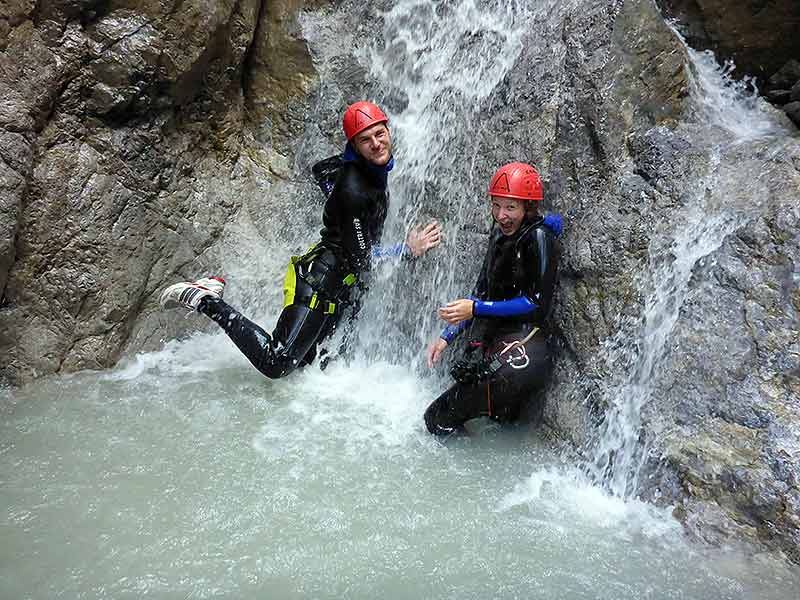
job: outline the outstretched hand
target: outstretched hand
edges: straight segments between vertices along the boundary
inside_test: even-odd
[[[453,326],[459,323],[473,318],[474,314],[474,301],[470,299],[460,299],[447,303],[445,306],[438,309],[438,316]]]
[[[416,227],[410,231],[407,237],[406,242],[414,257],[418,257],[423,255],[429,250],[439,245],[441,241],[442,232],[438,222],[434,221],[423,227],[421,226]]]
[[[431,343],[427,350],[427,364],[430,369],[440,360],[442,352],[447,348],[448,342],[442,338],[438,338],[433,342]]]

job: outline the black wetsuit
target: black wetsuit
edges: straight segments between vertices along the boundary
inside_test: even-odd
[[[272,336],[220,299],[205,297],[197,310],[215,320],[257,369],[269,378],[283,377],[299,366],[310,363],[315,357],[317,343],[333,333],[345,307],[358,300],[353,296],[363,289],[362,273],[369,269],[371,250],[381,237],[388,206],[387,175],[392,166],[380,167],[370,164],[348,147],[333,187],[324,208],[321,240],[312,250],[295,262],[296,286],[291,303],[285,306],[278,320]]]
[[[465,422],[483,415],[502,422],[516,419],[523,403],[529,399],[533,391],[544,386],[550,371],[550,357],[548,349],[546,325],[551,306],[556,276],[557,257],[555,235],[542,219],[524,222],[515,234],[505,237],[497,227],[491,234],[489,246],[474,294],[476,316],[464,331],[469,337],[467,359],[456,364],[454,377],[467,375],[437,398],[427,409],[424,416],[427,429],[436,435],[448,434],[461,428]],[[523,345],[513,343],[529,338]],[[519,305],[527,306],[521,311]]]

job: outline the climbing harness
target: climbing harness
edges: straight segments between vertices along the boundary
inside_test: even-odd
[[[505,364],[516,370],[526,369],[531,362],[524,345],[539,331],[539,327],[533,327],[526,337],[520,340],[504,343],[504,348],[500,352],[484,357],[478,361],[472,362],[465,360],[461,360],[454,363],[450,371],[451,375],[458,383],[467,384],[474,384],[491,379],[494,374]]]
[[[284,308],[295,303],[302,303],[313,309],[319,309],[326,314],[333,315],[342,305],[328,299],[336,299],[342,295],[342,289],[352,287],[357,281],[357,276],[353,273],[348,273],[344,278],[340,278],[340,274],[333,268],[326,269],[321,275],[311,269],[315,260],[325,261],[320,257],[326,249],[318,244],[313,244],[304,255],[291,257],[284,280]],[[310,297],[297,297],[297,281],[298,277],[310,287],[313,292]]]

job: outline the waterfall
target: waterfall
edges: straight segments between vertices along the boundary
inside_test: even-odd
[[[641,470],[650,452],[642,428],[641,410],[652,397],[655,381],[669,356],[671,334],[687,297],[695,268],[721,247],[727,236],[759,214],[770,174],[763,159],[748,160],[759,152],[769,155],[780,151],[788,132],[747,82],[735,82],[728,77],[731,68],[721,67],[710,52],[698,52],[686,47],[691,60],[690,77],[692,101],[697,110],[694,120],[681,125],[679,131],[705,152],[707,167],[705,176],[688,184],[681,198],[684,206],[677,219],[673,216],[665,234],[653,236],[649,249],[649,266],[638,283],[645,300],[640,319],[623,324],[616,335],[603,343],[603,351],[610,380],[603,393],[607,408],[586,468],[596,481],[602,481],[613,494],[626,498],[636,495]]]
[[[420,266],[394,263],[375,273],[385,284],[375,287],[359,318],[361,350],[370,356],[392,356],[404,362],[418,362],[421,348],[441,325],[434,310],[443,303],[468,294],[474,282],[478,258],[484,254],[488,217],[478,217],[486,226],[479,231],[468,231],[477,214],[487,215],[486,192],[488,181],[474,179],[474,164],[480,159],[474,142],[482,133],[486,111],[491,111],[492,93],[519,58],[531,12],[524,2],[499,0],[459,0],[435,3],[418,0],[405,0],[395,3],[384,16],[381,40],[360,53],[376,82],[379,97],[389,108],[390,125],[395,141],[397,166],[391,177],[391,212],[386,223],[384,242],[402,241],[413,225],[428,222],[434,214],[443,227],[447,244],[424,258]]]

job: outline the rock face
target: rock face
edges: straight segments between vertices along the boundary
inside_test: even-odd
[[[800,208],[786,191],[798,188],[800,151],[795,143],[757,168],[765,181],[760,187],[761,198],[748,193],[753,205],[745,209],[746,218],[732,224],[717,248],[693,265],[685,294],[660,369],[653,382],[652,401],[644,406],[642,416],[651,453],[641,489],[646,497],[657,496],[674,484],[676,475],[680,491],[672,491],[684,500],[677,512],[700,536],[717,542],[735,532],[779,548],[794,561],[799,563],[800,521],[797,421],[800,416],[800,276]]]
[[[608,169],[607,186],[576,192],[575,197],[603,198],[604,225],[599,227],[584,210],[566,245],[560,322],[564,324],[564,350],[557,374],[560,383],[546,410],[546,417],[581,446],[599,449],[594,423],[602,436],[613,437],[626,408],[640,409],[634,440],[643,468],[634,486],[616,485],[617,491],[677,504],[676,514],[698,537],[716,542],[736,537],[758,540],[800,562],[798,436],[800,341],[799,285],[800,215],[795,191],[800,183],[800,150],[789,129],[776,134],[776,140],[729,143],[714,138],[737,130],[735,124],[721,119],[722,131],[698,130],[690,123],[696,118],[708,122],[720,118],[694,102],[685,102],[679,125],[666,121],[667,128],[639,123],[628,131],[625,145],[632,169]],[[599,461],[604,468],[619,462],[625,445],[617,445]],[[680,219],[714,222],[708,231],[680,225]],[[731,199],[725,208],[699,199],[715,193]],[[800,6],[786,4],[784,19],[795,19]],[[567,153],[573,158],[587,152],[574,145]],[[760,118],[755,112],[734,117],[748,121]],[[692,261],[682,266],[680,257],[690,255]],[[780,67],[785,54],[771,63]],[[606,116],[617,112],[609,105]]]
[[[65,0],[57,3],[6,2],[0,24],[0,290],[0,370],[15,383],[43,374],[112,365],[123,352],[149,348],[198,324],[157,316],[157,290],[177,277],[190,277],[268,254],[280,262],[313,238],[321,216],[305,171],[310,163],[341,146],[340,111],[352,100],[371,96],[388,108],[398,135],[398,170],[391,176],[395,206],[384,237],[397,240],[410,222],[434,215],[444,223],[451,244],[439,254],[399,268],[379,285],[362,313],[362,345],[412,362],[436,325],[432,316],[438,303],[464,293],[474,281],[487,228],[483,189],[496,166],[515,159],[536,162],[546,182],[545,209],[565,215],[560,291],[554,316],[557,364],[542,415],[546,423],[584,452],[585,470],[614,492],[672,505],[691,533],[710,541],[746,539],[797,557],[800,505],[798,482],[800,221],[796,197],[800,176],[800,149],[778,114],[708,88],[708,74],[666,24],[651,0],[537,2],[505,28],[475,28],[482,14],[467,14],[462,35],[447,45],[459,17],[454,2],[428,9],[387,1],[322,3],[278,2],[182,2],[179,11],[159,2],[96,3]],[[250,309],[264,290],[279,294],[279,267],[271,264],[247,286],[243,304]],[[443,26],[414,28],[415,18]]]
[[[737,74],[755,76],[763,83],[788,61],[800,57],[800,40],[796,34],[800,27],[800,4],[792,0],[762,0],[751,2],[728,2],[724,0],[657,0],[668,18],[676,19],[689,44],[698,49],[712,49],[722,61],[731,59],[735,62]]]
[[[144,346],[156,330],[141,317],[152,310],[152,294],[175,277],[193,276],[216,265],[210,248],[255,182],[271,180],[270,165],[281,160],[260,146],[249,149],[243,135],[247,106],[259,102],[247,94],[265,92],[247,69],[285,63],[270,47],[295,44],[291,30],[280,25],[294,5],[256,1],[180,2],[180,11],[165,1],[102,3],[66,0],[53,3],[5,2],[0,20],[0,136],[0,294],[0,374],[18,383],[40,374],[112,365],[133,336],[138,347]],[[269,75],[269,85],[284,86],[281,101],[303,93],[312,75],[307,58],[287,73],[279,69]],[[254,42],[257,31],[269,36],[269,46]],[[157,331],[171,335],[182,327],[172,324]],[[281,122],[279,107],[270,114]],[[244,172],[247,184],[236,183]]]
[[[668,18],[674,19],[690,45],[695,48],[712,50],[722,62],[732,60],[735,66],[733,72],[737,77],[752,76],[769,101],[784,108],[785,112],[796,125],[800,126],[800,116],[796,107],[789,104],[792,87],[800,82],[800,75],[797,71],[797,61],[800,57],[800,40],[796,34],[800,27],[800,4],[793,0],[779,0],[731,3],[723,0],[657,0]]]
[[[676,514],[694,535],[715,542],[745,537],[782,550],[792,561],[799,562],[798,467],[796,457],[800,444],[797,430],[800,316],[797,309],[800,277],[800,212],[796,199],[800,150],[791,130],[779,128],[770,142],[736,127],[734,120],[756,121],[762,112],[738,113],[734,117],[710,110],[705,97],[687,99],[678,123],[660,121],[668,127],[653,127],[641,121],[625,131],[607,117],[611,135],[626,131],[626,142],[600,146],[615,148],[616,163],[607,163],[605,185],[575,190],[575,198],[602,198],[601,219],[582,209],[566,244],[560,313],[565,348],[557,372],[558,385],[544,415],[590,454],[589,469],[616,492],[676,505]],[[568,151],[572,158],[586,153],[587,142]],[[612,104],[605,115],[616,114]]]

